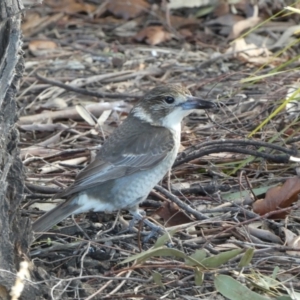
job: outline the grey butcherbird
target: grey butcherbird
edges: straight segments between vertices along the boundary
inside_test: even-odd
[[[55,196],[55,198],[67,198],[68,200],[53,209],[34,222],[32,226],[34,233],[45,232],[70,215],[90,211],[105,211],[109,212],[127,208],[135,219],[142,220],[142,216],[138,209],[138,204],[146,198],[152,189],[164,176],[174,163],[180,145],[181,129],[181,120],[195,109],[204,109],[215,108],[215,103],[191,96],[189,90],[180,85],[172,84],[167,84],[150,90],[133,108],[126,119],[105,141],[94,161],[79,173],[74,183],[68,188]],[[156,228],[150,221],[143,220],[149,227]]]

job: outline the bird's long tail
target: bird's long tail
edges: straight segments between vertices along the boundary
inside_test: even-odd
[[[53,227],[55,225],[72,214],[81,206],[77,204],[76,198],[72,198],[59,205],[45,214],[37,220],[32,224],[32,228],[35,234],[35,239],[36,239],[43,234],[42,233],[47,231]]]

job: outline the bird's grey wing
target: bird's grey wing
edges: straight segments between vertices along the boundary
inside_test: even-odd
[[[163,127],[153,127],[149,125],[144,125],[139,128],[129,130],[130,133],[116,130],[103,145],[95,160],[79,173],[73,185],[68,188],[64,191],[56,195],[56,198],[61,197],[65,197],[80,192],[98,185],[106,181],[123,177],[142,170],[146,170],[154,167],[165,158],[174,146],[174,139],[172,133],[167,129]],[[126,135],[125,139],[122,135]]]

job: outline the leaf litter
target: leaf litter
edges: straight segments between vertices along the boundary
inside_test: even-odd
[[[291,114],[284,108],[252,136],[248,145],[243,142],[290,94],[290,88],[297,85],[299,74],[297,68],[269,76],[268,68],[280,65],[297,54],[297,48],[292,48],[278,56],[273,49],[286,46],[293,33],[288,36],[282,45],[277,44],[288,26],[297,25],[293,18],[270,21],[253,32],[229,44],[228,40],[240,37],[247,28],[255,26],[258,18],[265,20],[278,10],[277,1],[265,8],[263,0],[257,8],[248,1],[241,1],[231,6],[227,3],[196,1],[192,8],[184,8],[186,1],[171,2],[168,8],[163,3],[151,4],[147,1],[102,1],[100,5],[74,1],[48,1],[42,6],[37,6],[27,13],[23,24],[26,67],[18,99],[21,115],[19,120],[21,156],[26,167],[26,196],[22,209],[23,214],[34,220],[53,206],[52,195],[71,184],[78,172],[93,159],[102,142],[126,117],[130,109],[144,92],[157,85],[171,82],[182,83],[189,87],[193,94],[220,103],[219,110],[208,115],[193,114],[183,122],[182,149],[169,177],[165,178],[141,206],[147,212],[147,216],[167,229],[169,233],[157,241],[141,242],[140,226],[136,225],[136,233],[122,233],[122,226],[130,221],[130,216],[123,212],[123,217],[116,218],[116,214],[88,213],[66,219],[46,235],[32,245],[30,254],[35,264],[35,275],[48,282],[39,286],[49,295],[51,288],[64,299],[75,299],[78,292],[82,299],[123,299],[131,297],[150,298],[181,299],[203,295],[207,300],[217,292],[230,299],[240,299],[246,293],[256,299],[289,295],[290,299],[299,292],[299,189],[297,164],[288,161],[291,155],[296,157],[299,146],[299,115],[296,108]],[[261,283],[270,280],[283,288],[275,290],[274,285]],[[241,80],[255,76],[262,76],[254,82]],[[267,147],[260,142],[269,143],[275,147]],[[284,274],[290,279],[282,280]],[[47,14],[42,13],[46,6]]]

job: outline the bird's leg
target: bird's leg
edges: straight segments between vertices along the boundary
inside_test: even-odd
[[[130,231],[136,222],[137,221],[141,221],[150,228],[151,228],[151,232],[144,238],[144,242],[146,242],[151,238],[155,236],[159,233],[164,233],[164,231],[161,226],[156,225],[152,222],[151,222],[142,215],[144,214],[145,216],[145,212],[141,210],[138,209],[138,206],[137,206],[133,208],[128,211],[132,214],[133,218],[130,223],[128,228]]]
[[[135,225],[137,221],[141,221],[150,228],[151,228],[151,232],[148,234],[146,236],[143,240],[145,242],[146,242],[153,237],[160,233],[164,233],[165,232],[162,227],[159,226],[154,224],[154,223],[145,218],[145,213],[143,210],[139,210],[139,206],[137,205],[130,208],[129,207],[129,211],[133,217],[133,218],[130,222],[128,228],[118,233],[120,234],[120,233],[124,234],[124,233],[132,231],[132,230]],[[146,234],[142,232],[143,236],[144,235]]]
[[[130,212],[133,217],[131,221],[129,223],[128,230],[131,231],[135,225],[136,223],[136,222],[145,220],[144,218],[146,214],[145,211],[137,209],[139,208],[137,207],[131,210],[130,211]],[[135,215],[136,213],[136,217]],[[137,216],[138,214],[138,218]]]

